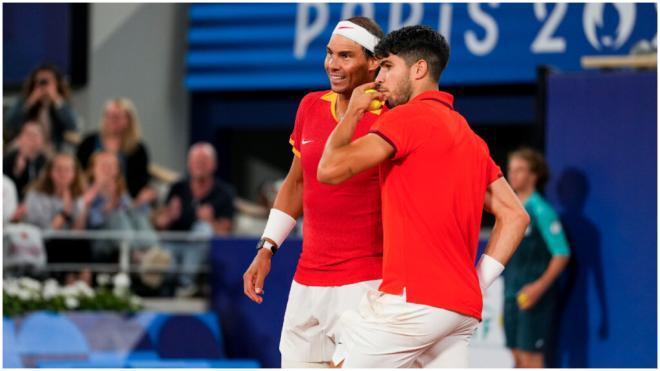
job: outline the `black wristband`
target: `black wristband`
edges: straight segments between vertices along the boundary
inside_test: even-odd
[[[270,250],[273,256],[278,250],[278,249],[277,245],[268,240],[264,238],[261,238],[257,244],[256,248],[257,252],[263,248],[269,248],[264,245],[267,243],[270,245]]]

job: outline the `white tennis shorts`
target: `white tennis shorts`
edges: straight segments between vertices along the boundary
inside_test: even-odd
[[[470,338],[478,326],[478,319],[451,311],[430,306],[406,302],[406,295],[393,295],[371,290],[362,299],[357,309],[345,312],[340,319],[340,326],[342,347],[346,350],[344,368],[371,368],[444,367],[461,368],[468,367],[468,347]]]
[[[290,291],[284,319],[279,348],[283,360],[289,361],[314,363],[323,362],[332,362],[334,351],[345,353],[340,349],[335,349],[341,335],[337,328],[339,318],[346,310],[357,308],[360,301],[367,291],[376,289],[380,284],[382,280],[373,280],[348,285],[327,287],[315,286],[306,286],[293,281]]]

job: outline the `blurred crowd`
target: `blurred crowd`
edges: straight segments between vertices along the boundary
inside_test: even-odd
[[[43,65],[35,69],[26,80],[19,98],[6,114],[3,131],[3,211],[5,230],[5,274],[54,276],[65,283],[81,280],[93,285],[93,270],[85,267],[86,263],[118,264],[121,238],[94,239],[73,237],[76,231],[113,231],[124,237],[132,234],[140,237],[130,240],[130,263],[144,273],[137,278],[144,290],[160,295],[174,294],[187,296],[198,294],[198,273],[208,254],[208,242],[188,243],[167,242],[157,237],[159,231],[187,232],[209,237],[232,234],[236,229],[235,219],[242,219],[242,233],[260,233],[272,199],[272,184],[264,185],[262,203],[251,203],[237,198],[234,188],[216,177],[218,162],[215,149],[210,143],[200,142],[192,145],[187,153],[186,174],[175,182],[158,180],[152,175],[149,151],[141,136],[141,125],[136,107],[130,99],[123,97],[107,99],[97,130],[82,136],[79,131],[67,81],[55,66]],[[78,263],[79,269],[42,269],[57,263]],[[169,269],[177,274],[161,274]],[[49,233],[57,237],[44,237]]]

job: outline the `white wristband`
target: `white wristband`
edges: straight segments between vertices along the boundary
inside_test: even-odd
[[[486,254],[482,254],[480,259],[476,268],[479,282],[482,292],[486,290],[500,275],[503,271],[505,267],[500,262]]]
[[[286,213],[273,207],[270,211],[269,216],[262,238],[266,237],[272,240],[276,243],[278,248],[280,247],[291,231],[296,224],[296,220]]]

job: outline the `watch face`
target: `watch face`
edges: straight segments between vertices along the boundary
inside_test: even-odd
[[[267,241],[268,240],[263,239],[259,241],[257,245],[257,249],[264,248],[268,248],[273,245]]]
[[[263,239],[258,242],[257,247],[256,249],[259,250],[263,248],[269,249],[274,255],[277,250],[277,249],[270,241]]]

